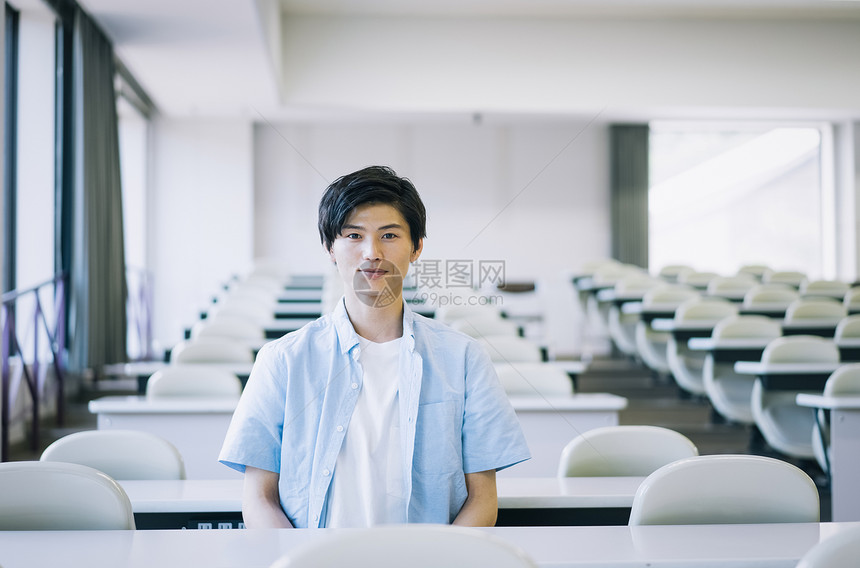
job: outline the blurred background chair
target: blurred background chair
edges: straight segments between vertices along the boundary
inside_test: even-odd
[[[170,364],[211,363],[253,363],[255,359],[254,350],[243,341],[222,337],[211,337],[188,340],[181,342],[172,349],[170,356]]]
[[[539,362],[544,361],[545,355],[540,345],[530,339],[514,336],[493,336],[479,338],[478,341],[485,349],[494,363],[511,362]]]
[[[763,276],[762,283],[779,283],[786,284],[798,290],[808,278],[805,273],[797,271],[772,271]]]
[[[799,289],[801,296],[805,298],[826,298],[842,300],[849,289],[849,285],[844,282],[833,280],[807,280],[802,283]]]
[[[853,287],[848,290],[843,298],[843,305],[845,306],[847,313],[851,315],[856,314],[860,314],[860,287]]]
[[[644,364],[656,373],[666,375],[670,373],[667,355],[667,344],[672,334],[666,332],[653,330],[648,322],[642,320],[637,323],[635,335],[637,350]],[[684,302],[700,296],[699,292],[689,286],[675,284],[660,286],[647,291],[643,297],[642,304],[642,311],[652,310],[669,311],[674,315],[674,310]]]
[[[118,530],[135,529],[132,507],[128,497],[120,485],[106,474],[90,467],[71,463],[31,461],[0,463],[0,530]]]
[[[746,274],[741,275],[726,277],[717,277],[710,280],[706,289],[707,296],[718,298],[722,298],[734,301],[741,301],[749,290],[760,284],[753,276]]]
[[[222,315],[198,321],[191,329],[191,340],[202,338],[221,338],[254,342],[262,342],[265,338],[265,328],[251,318]]]
[[[475,338],[502,336],[520,336],[520,327],[514,321],[495,315],[488,314],[475,317],[467,317],[455,320],[450,323],[451,327],[468,335]]]
[[[823,395],[828,396],[860,396],[860,363],[842,366],[832,373],[825,384]],[[813,425],[812,446],[816,460],[825,473],[829,473],[830,434],[829,421],[829,413],[823,409],[819,409]]]
[[[748,315],[763,315],[777,317],[784,317],[786,310],[791,303],[800,298],[799,291],[786,284],[776,283],[778,284],[761,284],[750,289],[745,295],[741,305],[741,311]]]
[[[789,334],[789,327],[798,327],[816,332],[813,334],[829,337],[833,337],[835,329],[839,322],[848,315],[844,304],[835,299],[825,298],[808,298],[803,297],[792,302],[786,309],[784,320],[784,334]]]
[[[185,469],[182,457],[174,445],[162,438],[146,432],[129,430],[91,430],[72,433],[56,440],[43,451],[40,461],[74,463],[94,468],[117,480],[185,480]]]
[[[668,283],[677,283],[679,279],[682,275],[694,272],[696,272],[694,268],[688,265],[677,264],[663,266],[658,272],[658,277]]]
[[[500,362],[495,364],[495,368],[500,381],[506,392],[510,396],[571,396],[574,392],[573,384],[568,374],[562,369],[549,362]]]
[[[808,550],[799,561],[796,568],[856,568],[860,554],[860,526],[851,526],[840,530],[837,534],[825,538]]]
[[[789,456],[802,459],[814,459],[814,454],[811,442],[815,419],[813,411],[796,405],[796,396],[802,392],[820,393],[822,391],[796,390],[765,390],[760,379],[755,380],[752,395],[752,410],[755,423],[765,440],[772,448]],[[820,337],[802,335],[781,337],[769,342],[762,355],[761,363],[838,363],[840,359],[838,348],[834,342]]]
[[[634,275],[621,278],[615,285],[613,290],[614,300],[608,310],[608,333],[616,348],[622,353],[631,357],[639,357],[636,342],[636,327],[641,318],[639,313],[625,313],[619,300],[626,299],[633,301],[641,301],[647,291],[664,283],[659,279],[644,275]]]
[[[153,374],[149,379],[146,386],[146,395],[148,399],[195,397],[200,398],[228,398],[237,399],[241,396],[242,386],[240,379],[234,374],[226,370],[209,367],[202,365],[171,365]]]
[[[773,270],[765,264],[747,264],[740,267],[737,273],[739,275],[748,275],[752,276],[759,281],[761,281]]]
[[[522,550],[492,535],[473,528],[424,524],[408,525],[385,525],[372,528],[332,533],[327,538],[314,541],[286,555],[272,564],[270,568],[341,568],[349,566],[371,566],[375,568],[472,568],[482,566],[497,568],[536,568],[534,561]]]
[[[689,393],[697,395],[705,395],[706,391],[704,386],[703,369],[706,353],[689,349],[687,342],[688,338],[683,334],[679,340],[675,335],[671,334],[667,341],[667,362],[672,375],[680,388]],[[685,301],[677,308],[673,320],[676,327],[703,325],[709,325],[714,326],[723,319],[737,314],[738,309],[736,304],[726,299],[713,297],[702,297]]]
[[[752,409],[752,393],[755,380],[754,376],[734,373],[734,364],[737,359],[718,360],[712,352],[705,356],[702,372],[705,391],[716,412],[729,421],[744,424],[754,424]],[[738,315],[723,319],[715,327],[711,335],[713,341],[736,340],[760,340],[765,343],[783,335],[779,322],[766,316],[750,315]]]
[[[633,476],[647,476],[659,468],[679,459],[698,455],[698,450],[694,443],[685,436],[671,429],[656,426],[623,425],[595,428],[579,434],[563,449],[559,462],[558,477]]]
[[[752,523],[787,523],[818,522],[820,517],[818,490],[811,478],[799,468],[782,460],[761,456],[728,454],[700,456],[681,459],[658,469],[644,480],[635,494],[629,521],[629,525],[662,525]]]
[[[467,318],[502,318],[502,311],[498,306],[491,304],[479,304],[475,305],[467,304],[462,305],[448,304],[450,305],[441,306],[436,309],[433,318],[449,325],[456,320]]]

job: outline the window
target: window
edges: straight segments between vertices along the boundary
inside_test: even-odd
[[[785,125],[655,122],[650,125],[649,253],[651,267],[655,270],[670,264],[687,264],[699,270],[731,275],[743,264],[764,264],[776,270],[795,270],[804,272],[811,278],[835,278],[835,236],[832,182],[826,184],[823,164],[832,159],[827,141],[831,135],[828,125]]]

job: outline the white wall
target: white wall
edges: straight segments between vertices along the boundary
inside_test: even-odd
[[[153,170],[150,235],[149,265],[155,276],[155,320],[154,337],[161,347],[169,347],[181,339],[184,328],[193,322],[208,297],[235,272],[246,268],[252,260],[253,210],[252,127],[249,121],[225,119],[161,119],[155,121],[153,127]]]
[[[852,20],[639,19],[436,18],[287,16],[282,20],[285,102],[312,108],[377,109],[385,111],[477,110],[548,113],[555,112],[644,112],[661,115],[717,109],[756,114],[850,109],[857,117],[860,101],[860,22]]]
[[[319,242],[316,226],[318,198],[331,180],[369,164],[386,164],[415,183],[429,212],[423,260],[505,260],[507,280],[538,280],[555,308],[548,313],[548,330],[557,341],[550,346],[559,354],[576,354],[579,348],[577,318],[572,289],[563,275],[578,268],[584,261],[609,256],[608,130],[605,125],[572,121],[551,123],[534,121],[489,124],[412,122],[408,123],[294,124],[258,125],[255,129],[255,256],[280,258],[297,272],[323,272],[330,266]]]

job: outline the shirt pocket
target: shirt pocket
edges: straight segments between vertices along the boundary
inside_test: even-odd
[[[431,403],[420,404],[418,410],[413,458],[413,466],[415,470],[426,475],[439,475],[462,472],[462,405],[457,401],[443,401]]]

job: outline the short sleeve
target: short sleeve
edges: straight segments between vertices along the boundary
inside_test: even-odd
[[[286,368],[278,361],[277,354],[271,345],[266,345],[260,351],[229,426],[219,457],[220,462],[241,472],[248,466],[280,473],[280,463],[282,436],[285,411],[285,399],[287,376]]]
[[[530,453],[515,412],[499,380],[489,357],[477,343],[473,343],[467,348],[466,381],[463,432],[463,452],[464,472],[469,473],[491,470],[500,470],[530,458]]]

